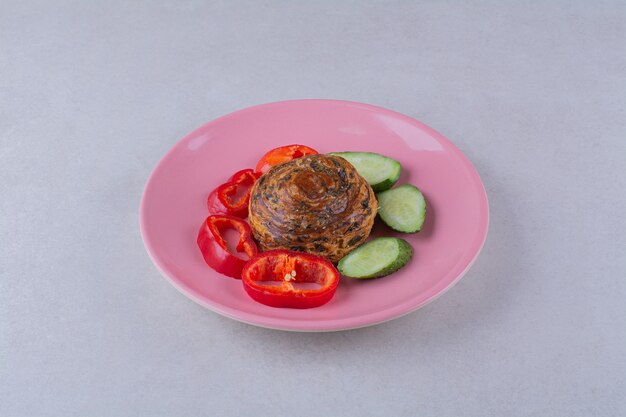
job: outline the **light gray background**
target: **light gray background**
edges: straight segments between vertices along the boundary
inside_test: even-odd
[[[626,416],[626,3],[605,1],[351,2],[336,1],[27,2],[0,1],[0,416]],[[138,228],[138,208],[143,185],[159,158],[184,134],[219,115],[262,102],[308,97],[347,99],[372,103],[406,113],[436,128],[459,146],[475,164],[486,185],[491,205],[491,229],[484,251],[467,276],[444,297],[416,313],[377,327],[330,334],[299,334],[260,329],[220,317],[185,298],[158,274],[143,248]]]

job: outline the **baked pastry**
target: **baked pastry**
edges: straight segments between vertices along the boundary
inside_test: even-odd
[[[256,182],[252,189],[249,210],[249,221],[255,238],[263,251],[280,248],[307,252],[323,256],[335,263],[366,240],[371,230],[377,211],[377,202],[372,188],[357,172],[355,168],[343,158],[329,155],[308,155],[273,167]]]

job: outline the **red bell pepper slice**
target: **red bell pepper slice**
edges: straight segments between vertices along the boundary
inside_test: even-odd
[[[333,296],[339,283],[340,274],[330,261],[320,256],[287,250],[278,249],[260,253],[253,257],[245,266],[242,273],[242,280],[244,288],[248,295],[256,301],[272,307],[283,307],[304,309],[321,306],[329,301]]]
[[[207,202],[207,206],[211,214],[227,214],[243,218],[247,217],[251,190],[254,184],[260,175],[256,174],[252,169],[246,169],[237,172],[225,183],[219,186],[210,193]]]
[[[216,271],[220,273],[237,279],[241,278],[242,270],[248,260],[258,253],[258,249],[252,237],[252,232],[250,227],[246,222],[239,218],[227,215],[211,215],[205,221],[200,229],[197,239],[197,243],[207,264]],[[229,248],[225,239],[224,234],[227,229],[233,229],[239,233],[239,240],[234,252]],[[245,254],[248,259],[244,259],[241,254]]]
[[[265,154],[257,164],[255,169],[258,174],[261,175],[267,172],[273,166],[307,155],[318,154],[317,151],[307,146],[294,144],[294,145],[283,146],[271,150]]]

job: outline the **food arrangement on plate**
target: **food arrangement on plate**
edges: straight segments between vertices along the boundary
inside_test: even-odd
[[[394,187],[401,174],[401,164],[390,157],[368,152],[337,152],[322,154],[305,145],[289,145],[270,150],[261,159],[255,168],[238,171],[226,182],[215,188],[208,196],[207,204],[209,215],[198,232],[197,243],[207,264],[221,274],[242,280],[244,292],[257,302],[273,307],[302,308],[318,307],[330,301],[341,279],[359,279],[380,278],[392,274],[412,261],[413,249],[406,240],[396,237],[378,237],[367,241],[375,221],[381,221],[393,230],[405,233],[418,233],[426,217],[426,202],[420,190],[410,183]],[[234,234],[238,237],[234,240],[229,237]]]

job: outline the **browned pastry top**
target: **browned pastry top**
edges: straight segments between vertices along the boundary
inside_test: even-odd
[[[282,248],[308,252],[323,256],[336,263],[345,255],[365,241],[371,230],[377,210],[377,201],[371,188],[351,164],[341,157],[326,155],[309,155],[275,166],[258,180],[252,189],[249,211],[249,220],[255,237],[263,250]]]

